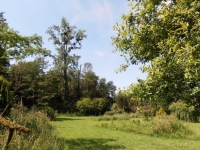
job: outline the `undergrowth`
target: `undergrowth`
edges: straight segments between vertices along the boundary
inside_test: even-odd
[[[31,110],[25,109],[27,108],[16,107],[16,108],[12,110],[9,117],[11,121],[15,122],[18,124],[25,126],[30,129],[30,133],[26,134],[15,132],[11,142],[9,145],[8,149],[11,150],[24,150],[39,149],[52,150],[56,149],[57,150],[62,150],[67,148],[62,147],[64,146],[64,140],[60,139],[58,139],[56,135],[53,134],[54,129],[52,125],[50,125],[49,120],[49,118],[42,113],[33,109]],[[8,129],[1,127],[0,128],[0,150],[1,148],[2,150],[5,145],[7,138],[8,133]]]
[[[96,126],[100,127],[107,128],[129,132],[133,132],[135,133],[153,136],[159,137],[160,136],[170,138],[179,138],[194,139],[198,139],[198,138],[193,131],[190,130],[185,124],[178,120],[173,118],[151,119],[152,120],[143,119],[129,118],[126,114],[125,116],[121,115],[119,116],[115,115],[113,116],[106,116],[98,117],[97,121],[101,121],[103,122]],[[120,119],[122,118],[127,118],[125,119]]]
[[[108,116],[110,115],[101,116],[97,118],[98,121],[102,121],[105,120],[103,121],[116,120],[129,120],[130,119],[128,115],[124,114],[117,114],[119,115]]]

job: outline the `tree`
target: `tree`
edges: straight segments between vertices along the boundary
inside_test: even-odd
[[[106,79],[105,78],[101,78],[99,81],[98,85],[98,89],[101,95],[101,96],[106,98],[112,103],[114,100],[115,95],[116,87],[113,82],[114,81],[110,81],[106,83]]]
[[[61,73],[56,71],[52,69],[48,71],[42,76],[42,80],[38,83],[40,88],[38,92],[38,95],[39,99],[38,100],[40,105],[47,105],[60,112],[63,112],[64,110],[62,99],[63,94],[62,92],[63,86],[62,79],[62,75]]]
[[[65,105],[70,102],[69,98],[68,75],[69,69],[71,69],[78,66],[78,59],[81,57],[76,55],[71,56],[70,54],[71,50],[81,49],[81,43],[84,38],[86,38],[85,31],[83,30],[76,30],[77,27],[75,26],[69,26],[71,25],[67,22],[66,18],[62,18],[60,26],[54,25],[48,28],[49,29],[45,32],[50,35],[49,41],[50,40],[52,40],[55,46],[58,53],[54,58],[54,62],[56,66],[57,69],[63,74],[64,86],[64,105]]]
[[[3,115],[7,115],[9,111],[10,105],[12,101],[12,96],[10,90],[10,85],[8,81],[1,76],[0,77],[0,116]]]
[[[98,81],[99,77],[94,73],[96,72],[90,71],[89,71],[85,73],[82,80],[81,86],[82,92],[82,96],[84,97],[88,97],[92,98],[97,97],[96,94],[97,96],[97,91]]]
[[[15,95],[15,100],[19,102],[21,99],[25,106],[29,107],[34,105],[37,104],[40,97],[39,92],[40,94],[41,88],[40,84],[43,80],[44,70],[47,64],[44,60],[43,58],[37,58],[37,59],[31,62],[28,62],[22,61],[15,65],[11,65],[10,72],[10,76],[9,80],[11,83],[11,89],[13,92],[14,97]]]
[[[199,67],[200,63],[199,42],[200,42],[199,35],[200,2],[196,0],[182,0],[178,1],[174,0],[170,1],[158,0],[136,0],[136,4],[130,3],[131,10],[129,14],[125,15],[122,15],[122,23],[118,25],[114,26],[114,28],[118,33],[116,37],[113,37],[113,43],[116,47],[116,51],[120,51],[127,61],[128,64],[121,66],[125,68],[130,64],[135,64],[142,63],[146,65],[142,70],[149,73],[145,84],[149,94],[148,93],[149,98],[153,99],[160,102],[162,106],[166,107],[171,103],[181,98],[189,104],[195,106],[196,112],[199,112],[199,93],[200,77],[199,75],[200,71]],[[193,85],[192,88],[187,85]]]
[[[9,59],[5,49],[3,49],[2,45],[2,41],[0,41],[0,75],[6,76],[7,74],[8,69],[9,65]],[[8,25],[7,24],[5,21],[7,20],[3,17],[3,13],[1,11],[0,16],[0,37],[1,37],[4,26]]]
[[[129,96],[125,93],[127,92],[121,91],[120,90],[115,99],[115,100],[118,107],[124,111],[130,111],[130,98],[131,100],[130,96]]]
[[[50,51],[45,49],[46,48],[42,48],[42,37],[41,37],[36,34],[35,34],[32,36],[23,36],[19,34],[20,33],[10,28],[6,22],[5,24],[5,20],[3,17],[3,13],[1,13],[0,16],[0,20],[3,20],[1,21],[0,22],[0,40],[1,50],[3,50],[9,58],[10,59],[15,59],[17,60],[22,59],[28,56],[36,55],[40,54],[45,55],[45,56],[50,54]]]
[[[90,71],[92,71],[93,67],[93,66],[90,62],[86,62],[85,64],[84,62],[84,67],[82,71],[83,73],[84,74]]]
[[[5,13],[0,12],[0,75],[4,76],[0,78],[4,78],[8,79],[9,77],[8,68],[9,70],[10,65],[9,60],[12,59],[18,60],[29,56],[41,54],[46,56],[50,54],[50,51],[49,51],[44,48],[42,48],[42,37],[39,36],[35,34],[32,36],[23,36],[19,34],[20,33],[10,28],[6,22],[6,20],[3,15]],[[5,79],[2,79],[3,82],[2,82],[1,86],[4,87],[8,88],[9,86],[7,83],[6,86],[3,86],[5,82],[6,83]],[[12,101],[9,102],[7,101],[3,101],[6,102],[4,105],[10,105]],[[8,94],[12,94],[10,92],[10,90]],[[5,90],[7,89],[3,89],[1,90]]]

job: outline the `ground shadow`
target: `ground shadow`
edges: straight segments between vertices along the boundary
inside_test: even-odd
[[[83,120],[81,118],[77,118],[63,117],[58,117],[60,118],[55,118],[54,122],[55,121],[67,121],[70,120],[68,121],[79,120]]]
[[[68,139],[61,139],[65,141],[66,146],[68,146],[68,149],[73,150],[110,150],[125,149],[126,147],[122,145],[118,145],[116,140],[114,139],[97,138],[91,138],[93,139],[87,138],[81,138],[77,139],[72,139],[66,140]],[[110,143],[111,142],[113,143]],[[117,143],[114,143],[115,142]]]

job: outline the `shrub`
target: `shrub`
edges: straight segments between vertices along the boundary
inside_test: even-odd
[[[115,112],[116,113],[120,114],[124,112],[124,110],[119,107],[117,103],[113,103],[112,108],[111,106],[111,111]]]
[[[106,110],[105,115],[110,116],[112,116],[116,114],[116,112],[114,111],[107,111]]]
[[[153,131],[152,129],[152,134],[157,135],[164,135],[170,137],[177,137],[181,138],[185,137],[190,134],[192,134],[192,130],[191,132],[187,127],[183,125],[184,124],[176,120],[172,119],[173,120],[161,120],[154,122]]]
[[[35,108],[40,111],[46,115],[50,120],[54,120],[57,115],[57,111],[56,111],[52,108],[48,106],[40,106]]]
[[[166,116],[166,113],[164,109],[162,108],[161,108],[157,111],[156,112],[156,116],[161,117]]]
[[[129,120],[129,116],[126,114],[120,114],[116,115],[110,116],[105,115],[100,117],[99,116],[97,120],[100,121],[104,121],[117,120]]]
[[[83,98],[83,99],[78,101],[76,107],[77,105],[77,107],[82,114],[89,115],[98,115],[102,114],[107,110],[109,105],[107,100],[103,98],[92,98],[94,99],[88,98]]]
[[[169,107],[169,109],[173,115],[174,114],[179,120],[194,121],[194,118],[193,120],[194,116],[193,115],[195,110],[194,107],[195,106],[190,106],[185,103],[181,101],[177,101],[179,102],[173,102]]]

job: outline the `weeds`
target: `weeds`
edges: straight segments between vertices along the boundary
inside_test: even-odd
[[[49,124],[49,120],[47,116],[46,116],[41,112],[39,112],[33,109],[29,111],[28,109],[18,107],[11,111],[10,118],[10,120],[14,121],[20,124],[25,126],[30,129],[30,133],[28,134],[20,134],[17,132],[15,132],[12,140],[10,144],[8,149],[13,150],[13,149],[18,150],[43,149],[56,149],[60,150],[64,149],[62,142],[62,140],[58,139],[56,135],[53,134],[54,129],[52,125]],[[2,149],[5,144],[8,132],[4,127],[0,132],[1,132],[0,140],[1,139],[0,149]]]
[[[97,120],[99,121],[103,121],[104,119],[104,121],[115,120],[129,120],[129,116],[125,114],[121,114],[117,115],[109,116],[105,115],[100,117],[99,116]]]
[[[110,122],[104,122],[99,125],[99,127],[109,128],[117,130],[119,130],[127,132],[132,132],[146,135],[155,136],[160,136],[172,138],[196,138],[195,134],[186,126],[181,122],[176,119],[170,118],[171,117],[160,119],[152,119],[150,120],[145,118],[143,119],[136,119],[131,118],[131,119],[126,115],[122,115],[118,116],[108,116],[98,117],[98,121],[112,121]]]

